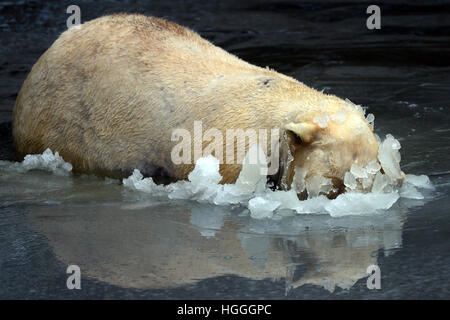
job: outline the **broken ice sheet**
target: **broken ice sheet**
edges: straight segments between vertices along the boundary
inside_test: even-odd
[[[401,196],[405,198],[414,199],[424,199],[424,195],[417,189],[435,189],[428,177],[425,175],[415,176],[417,175],[408,174],[405,179],[399,191]]]
[[[350,171],[355,178],[367,178],[368,176],[365,168],[363,168],[360,166],[354,163],[351,167],[351,169]]]
[[[412,185],[408,183],[403,183],[403,184],[399,191],[401,197],[405,198],[414,199],[423,199],[424,197],[417,189],[417,188]]]
[[[270,218],[272,217],[274,212],[281,204],[280,202],[276,201],[267,200],[261,197],[255,197],[249,201],[248,205],[251,215],[252,218],[259,219]]]
[[[308,194],[308,198],[312,198],[316,197],[321,193],[327,194],[328,193],[332,190],[333,185],[332,184],[331,179],[323,177],[323,176],[316,175],[306,179],[306,187]]]
[[[384,175],[380,172],[378,172],[375,177],[374,180],[372,187],[372,192],[375,193],[381,193],[387,185],[388,184],[388,180],[385,175]]]
[[[364,167],[354,164],[344,176],[344,183],[348,190],[332,201],[320,193],[328,193],[332,188],[331,180],[320,176],[315,176],[305,179],[307,171],[300,167],[295,167],[292,189],[287,191],[262,188],[263,180],[257,169],[264,168],[264,164],[250,168],[245,165],[236,184],[219,185],[219,164],[212,158],[204,162],[200,161],[195,165],[206,168],[195,168],[191,181],[180,181],[165,187],[169,198],[181,198],[208,202],[220,205],[238,204],[248,207],[252,217],[258,219],[275,219],[281,216],[296,214],[320,214],[327,213],[334,217],[339,217],[347,215],[368,215],[388,209],[397,201],[400,196],[409,198],[418,199],[423,197],[418,188],[434,188],[426,175],[421,176],[407,175],[402,187],[398,186],[395,177],[402,177],[400,169],[400,143],[391,135],[387,135],[385,140],[381,142],[378,157],[380,162],[375,159],[371,161]],[[308,191],[308,199],[302,201],[298,199],[297,194],[305,189]],[[148,188],[156,192],[155,186],[149,183]],[[361,185],[365,192],[372,190],[368,194],[358,189]]]
[[[268,167],[266,156],[264,152],[261,147],[257,144],[250,147],[243,161],[243,165],[240,173],[235,185],[244,192],[248,192],[263,191],[265,187]]]
[[[362,178],[361,180],[363,189],[369,189],[370,186],[371,188],[374,178],[374,176],[372,175],[370,175],[366,178]]]
[[[344,185],[348,188],[352,190],[356,189],[357,187],[357,182],[355,178],[351,172],[346,172],[344,176]]]
[[[320,176],[309,177],[305,182],[306,171],[300,167],[295,168],[293,189],[287,191],[277,190],[273,191],[265,186],[266,177],[261,170],[267,169],[267,163],[263,162],[253,163],[244,160],[243,168],[236,183],[223,185],[219,183],[222,177],[219,172],[219,160],[211,156],[198,159],[194,169],[189,175],[189,181],[180,181],[165,186],[155,184],[151,178],[144,178],[139,171],[135,170],[131,176],[122,181],[126,188],[145,192],[153,196],[164,197],[168,200],[173,199],[187,199],[219,205],[231,205],[238,204],[249,208],[251,216],[257,219],[276,218],[280,215],[305,214],[320,214],[327,213],[334,217],[348,215],[365,215],[387,209],[395,203],[399,196],[412,199],[423,199],[420,189],[432,189],[433,187],[428,177],[424,175],[418,176],[407,174],[401,188],[391,182],[389,175],[381,173],[380,169],[381,165],[374,159],[364,168],[358,165],[353,165],[345,175],[344,182],[348,190],[333,200],[327,198],[320,193],[328,193],[332,188],[331,180]],[[54,155],[50,150],[46,150],[42,155],[28,155],[22,163],[1,162],[1,170],[13,170],[23,172],[36,168],[56,172],[70,172],[71,166],[62,159],[56,151]],[[388,164],[384,163],[386,168],[394,169],[400,158],[398,151],[400,144],[389,134],[383,142],[385,149],[380,148],[380,158],[386,157]],[[302,201],[297,198],[297,191],[307,189],[309,196],[307,200]],[[255,145],[246,156],[248,161],[253,153],[257,154],[261,151]],[[362,185],[365,191],[371,188],[371,193],[357,192],[358,185]]]
[[[66,175],[71,173],[72,169],[72,165],[69,163],[64,161],[57,151],[54,153],[48,148],[41,154],[32,154],[26,155],[22,162],[18,162],[0,161],[0,165],[4,166],[8,170],[13,170],[19,172],[26,172],[32,170],[39,170],[48,171],[58,175]]]
[[[392,206],[399,198],[398,193],[367,193],[369,194],[356,193],[350,192],[352,193],[345,193],[340,195],[334,200],[329,202],[325,207],[326,211],[333,217],[339,217],[349,215],[367,215],[382,210],[386,210],[392,207]]]
[[[293,189],[298,193],[300,193],[304,191],[306,187],[305,177],[307,173],[307,170],[298,166],[294,168],[294,175],[292,183],[292,189]]]
[[[398,150],[400,149],[400,145],[399,141],[395,139],[392,135],[387,135],[385,140],[381,143],[379,147],[378,158],[385,174],[393,181],[397,180],[402,179],[402,176],[399,163],[401,159],[400,154]]]
[[[373,160],[367,164],[366,169],[366,171],[370,174],[376,174],[381,168],[381,166],[379,162],[375,159]]]
[[[428,176],[424,175],[420,175],[420,176],[410,174],[406,174],[405,184],[406,183],[408,183],[416,187],[426,189],[434,189],[434,187],[431,182]]]

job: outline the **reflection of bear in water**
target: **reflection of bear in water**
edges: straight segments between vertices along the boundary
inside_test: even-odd
[[[280,221],[255,220],[224,207],[186,203],[191,207],[190,212],[184,207],[153,206],[134,210],[117,207],[52,207],[53,210],[34,208],[29,216],[39,233],[45,235],[56,256],[64,263],[70,264],[76,261],[85,275],[112,284],[127,288],[168,288],[195,283],[200,280],[227,275],[234,275],[252,279],[284,279],[289,287],[297,287],[306,284],[318,285],[332,291],[337,287],[349,288],[359,279],[367,276],[366,270],[369,265],[376,264],[376,252],[381,248],[388,249],[401,244],[402,218],[393,211],[389,219],[378,217],[361,219],[359,227],[357,217],[331,222],[328,216],[286,218]],[[341,228],[348,223],[348,227],[339,231],[330,229],[335,222]],[[49,220],[49,214],[58,218]],[[213,217],[208,220],[203,218],[208,215]]]
[[[194,164],[174,164],[171,158],[171,151],[176,143],[171,141],[171,134],[176,127],[192,130],[194,121],[202,121],[204,130],[218,128],[224,137],[226,129],[266,129],[279,128],[286,132],[288,144],[282,152],[282,160],[290,152],[295,160],[287,163],[280,175],[288,186],[291,182],[295,165],[307,170],[306,180],[318,175],[333,179],[334,186],[341,187],[344,174],[354,162],[362,166],[376,158],[379,144],[369,124],[358,107],[347,101],[314,90],[292,78],[270,70],[251,65],[215,46],[188,29],[162,19],[137,15],[118,14],[99,18],[64,32],[40,58],[25,81],[17,99],[14,110],[13,133],[15,146],[21,155],[41,153],[47,148],[59,152],[62,157],[73,165],[74,171],[113,176],[128,176],[135,167],[149,176],[166,176],[172,179],[186,179]],[[221,164],[220,170],[224,183],[235,182],[241,168],[240,164]]]

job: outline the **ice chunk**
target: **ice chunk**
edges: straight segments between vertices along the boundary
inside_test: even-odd
[[[339,110],[331,116],[331,120],[337,123],[344,123],[346,121],[347,117],[347,111],[343,110]]]
[[[215,196],[211,202],[217,205],[222,205],[237,204],[246,202],[252,195],[253,197],[253,192],[244,192],[238,187],[234,184],[227,184],[225,185],[217,186],[217,191]]]
[[[158,185],[154,182],[152,178],[147,178],[143,179],[143,175],[141,174],[139,170],[135,169],[134,170],[131,176],[123,180],[123,185],[128,188],[149,193],[151,193],[155,196],[160,196],[167,195],[167,191],[163,185]]]
[[[388,133],[387,138],[392,140],[392,149],[397,150],[399,150],[401,147],[400,142],[393,137],[393,136],[389,134]]]
[[[369,123],[373,125],[374,119],[375,121],[375,116],[371,113],[367,115],[366,119]]]
[[[317,197],[320,193],[324,193],[326,194],[331,191],[333,186],[331,180],[322,176],[316,175],[306,179],[306,187],[308,194],[308,198],[310,198]]]
[[[326,128],[328,125],[329,120],[329,116],[328,113],[324,113],[324,114],[319,115],[313,118],[313,122],[317,124],[318,124],[318,126],[322,128]]]
[[[379,162],[375,159],[373,160],[367,164],[366,169],[366,170],[369,174],[374,175],[381,169],[381,166]]]
[[[416,176],[418,175],[407,174],[404,183],[408,183],[416,187],[426,189],[434,189],[434,187],[431,182],[428,176],[424,175]]]
[[[259,145],[256,144],[250,147],[243,161],[242,169],[236,182],[236,186],[244,192],[248,192],[263,191],[265,187],[266,182],[268,165],[265,153]]]
[[[327,203],[331,201],[327,197],[323,195],[319,195],[318,197],[313,198],[309,198],[306,200],[302,201],[301,200],[299,204],[295,209],[295,211],[300,214],[322,213],[326,213],[324,207]]]
[[[194,169],[188,176],[189,181],[179,181],[166,186],[160,185],[156,185],[151,178],[143,178],[142,174],[138,170],[134,170],[133,174],[123,181],[124,186],[128,188],[152,194],[154,196],[166,196],[170,199],[191,199],[203,202],[212,202],[217,193],[224,187],[218,184],[222,177],[219,172],[219,160],[210,155],[207,157],[198,159],[198,160]]]
[[[350,171],[352,175],[356,178],[367,178],[368,176],[365,168],[362,167],[354,163],[355,164],[352,164]]]
[[[348,188],[352,190],[355,190],[357,187],[357,182],[355,178],[351,172],[346,172],[344,176],[344,185]]]
[[[218,184],[222,178],[219,172],[219,160],[211,155],[206,156],[197,160],[194,170],[187,176],[190,184],[185,181],[179,181],[179,182],[169,186],[168,190],[170,193],[168,198],[175,199],[193,199],[202,202],[212,202],[214,198],[221,188]]]
[[[292,189],[288,191],[270,191],[264,195],[264,199],[272,201],[279,202],[280,206],[277,208],[277,212],[285,210],[292,210],[299,214],[324,213],[326,213],[324,209],[325,204],[330,201],[326,196],[322,195],[313,198],[309,198],[306,200],[299,200],[296,192]],[[283,211],[283,215],[287,215],[287,213]]]
[[[387,177],[380,172],[376,172],[378,173],[375,176],[374,181],[372,187],[372,192],[375,193],[382,193],[384,188],[386,187],[388,183],[388,179],[385,178]]]
[[[391,180],[394,181],[398,180],[402,178],[399,162],[400,162],[400,154],[398,150],[400,149],[400,143],[391,135],[387,135],[385,140],[381,143],[379,147],[378,158],[385,174],[388,175]]]
[[[199,158],[196,163],[194,170],[188,175],[188,179],[194,184],[202,185],[215,184],[219,183],[222,178],[219,172],[219,160],[211,155],[206,156],[208,157]]]
[[[424,197],[416,188],[429,189],[434,189],[434,188],[429,179],[426,175],[421,175],[419,176],[408,174],[403,182],[402,186],[400,189],[400,193],[401,197],[413,199],[423,199]]]
[[[265,194],[264,198],[271,201],[279,202],[280,204],[279,210],[280,209],[296,210],[304,201],[300,201],[298,198],[297,193],[295,190],[292,189],[287,191],[283,191],[277,190],[273,192],[269,192]]]
[[[307,175],[307,170],[304,169],[300,167],[295,167],[294,171],[294,175],[291,187],[298,193],[300,193],[305,190],[306,186],[305,179],[306,173]]]
[[[399,192],[401,197],[405,198],[414,199],[422,199],[425,197],[411,184],[407,183],[403,183],[401,188]]]
[[[248,207],[250,211],[251,217],[258,219],[270,218],[273,216],[273,212],[282,204],[280,202],[276,201],[267,200],[261,197],[256,197],[252,199],[248,202]]]
[[[396,172],[398,175],[400,157],[399,153],[400,143],[389,134],[380,146],[379,153],[380,164],[376,159],[369,162],[364,168],[357,164],[353,164],[349,172],[345,172],[344,183],[348,192],[340,195],[333,201],[321,194],[328,193],[333,187],[330,179],[317,175],[306,178],[307,171],[300,167],[295,167],[293,182],[289,191],[277,190],[273,191],[265,187],[266,177],[262,173],[267,167],[267,162],[252,163],[250,155],[259,153],[258,147],[250,148],[236,184],[219,185],[221,178],[219,171],[219,161],[211,156],[199,159],[194,169],[189,176],[189,181],[180,181],[166,186],[156,185],[151,178],[144,179],[138,170],[134,171],[132,176],[124,180],[124,186],[131,189],[144,191],[156,195],[164,195],[171,199],[188,199],[220,205],[240,204],[248,207],[251,217],[258,219],[269,218],[278,219],[282,216],[297,214],[313,214],[327,213],[334,217],[349,215],[366,215],[390,208],[400,196],[405,198],[422,199],[423,195],[416,188],[433,188],[428,176],[421,176],[407,175],[401,189],[393,177]],[[297,194],[306,189],[308,193],[308,200],[299,200]],[[361,191],[356,191],[362,186]]]
[[[36,169],[48,171],[61,175],[65,175],[71,172],[72,168],[71,164],[64,161],[57,151],[53,155],[53,153],[48,147],[42,154],[30,155],[26,155],[22,163],[16,165],[19,171],[27,171]]]
[[[370,175],[366,178],[362,178],[361,181],[363,189],[369,189],[372,185],[374,179],[374,175]]]
[[[349,215],[367,215],[375,212],[379,210],[388,210],[399,198],[398,193],[369,193],[365,194],[361,193],[345,193],[340,195],[334,200],[329,202],[325,207],[326,211],[333,217],[339,217]]]

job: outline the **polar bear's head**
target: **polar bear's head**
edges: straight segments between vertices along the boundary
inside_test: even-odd
[[[309,193],[326,194],[331,197],[344,191],[344,174],[350,170],[353,164],[363,167],[377,158],[379,143],[374,134],[372,126],[362,114],[348,109],[341,109],[331,114],[317,115],[306,120],[287,123],[284,127],[290,152],[293,158],[287,169],[286,181],[289,186],[298,183],[299,177],[304,185],[296,188],[299,194],[305,186]]]

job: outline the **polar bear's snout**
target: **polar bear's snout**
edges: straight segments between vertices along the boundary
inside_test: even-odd
[[[289,167],[286,181],[288,186],[296,189],[299,194],[307,192],[308,197],[323,194],[332,198],[345,191],[344,179],[346,172],[349,172],[354,164],[364,167],[372,161],[377,161],[379,143],[365,119],[353,114],[345,123],[329,123],[327,127],[323,128],[313,122],[291,123],[284,126],[292,159]]]

